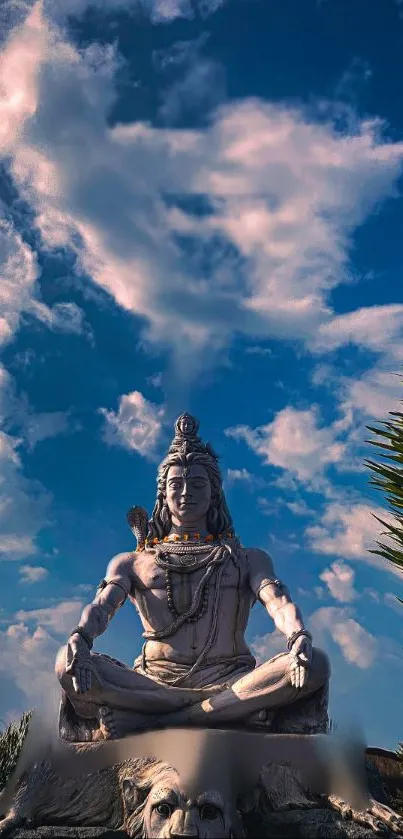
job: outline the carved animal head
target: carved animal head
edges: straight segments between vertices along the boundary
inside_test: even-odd
[[[218,839],[227,839],[243,836],[240,820],[237,815],[231,813],[231,804],[219,791],[212,789],[192,790],[191,794],[185,790],[176,771],[164,763],[152,761],[134,775],[131,773],[120,778],[125,814],[125,830],[132,839],[163,839]]]

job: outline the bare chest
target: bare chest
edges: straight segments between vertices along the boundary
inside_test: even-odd
[[[174,589],[194,592],[206,573],[206,567],[194,570],[191,569],[192,555],[182,562],[180,571],[167,571],[157,564],[154,553],[150,551],[138,555],[135,562],[134,576],[136,589],[144,594],[149,591],[160,592],[166,589],[168,575],[170,584]],[[242,562],[235,562],[231,556],[224,564],[224,567],[220,570],[221,586],[225,588],[243,588],[246,583],[246,575]],[[212,576],[212,583],[217,573],[217,569]],[[173,560],[177,559],[173,556]]]

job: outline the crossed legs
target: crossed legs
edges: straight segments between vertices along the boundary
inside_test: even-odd
[[[156,726],[193,726],[216,727],[240,722],[263,710],[271,711],[314,693],[327,683],[330,675],[330,668],[327,656],[320,650],[314,649],[306,686],[299,691],[291,684],[288,653],[281,654],[241,676],[235,675],[223,685],[217,685],[215,689],[207,688],[194,689],[166,686],[106,656],[93,654],[93,681],[90,691],[84,694],[77,694],[74,690],[71,676],[66,673],[66,652],[62,647],[56,661],[56,673],[77,714],[85,718],[97,717],[112,736],[120,736]]]

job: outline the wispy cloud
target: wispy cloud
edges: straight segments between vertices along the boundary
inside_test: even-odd
[[[20,441],[0,431],[0,560],[19,560],[36,553],[35,537],[45,522],[47,510],[50,502],[50,497],[40,485],[24,476],[18,449]]]
[[[319,335],[324,350],[354,340],[363,345],[384,343],[384,328],[375,325],[374,312],[363,310],[349,320],[335,316],[329,302],[330,291],[348,278],[347,257],[352,233],[381,199],[392,194],[402,167],[403,144],[384,141],[380,122],[352,120],[348,133],[339,134],[330,122],[315,120],[312,112],[251,100],[229,104],[211,114],[206,129],[176,132],[138,122],[110,127],[107,118],[116,96],[116,77],[121,61],[114,47],[79,49],[66,42],[38,3],[24,25],[15,31],[3,54],[2,81],[5,92],[3,146],[11,156],[11,170],[15,183],[33,210],[44,247],[64,246],[76,252],[82,269],[122,307],[145,319],[147,340],[173,349],[185,369],[182,348],[185,340],[191,348],[193,365],[226,351],[235,335],[243,332],[250,340],[287,337],[311,345],[311,335]],[[399,306],[383,309],[395,326],[385,339],[391,342],[398,333],[402,316]],[[183,5],[168,3],[157,8],[168,16],[187,13]],[[202,216],[193,210],[192,201],[202,195],[207,209]],[[107,205],[97,199],[108,191]],[[84,149],[96,149],[96,155],[83,153]],[[206,258],[209,264],[208,282],[205,275]],[[61,103],[71,102],[68,113]],[[174,195],[182,197],[175,207]]]
[[[330,567],[326,569],[320,574],[320,578],[327,586],[332,597],[336,600],[345,603],[351,602],[357,597],[357,593],[354,587],[355,571],[349,566],[342,562],[334,562]]]
[[[380,538],[382,527],[373,516],[376,515],[387,521],[393,518],[388,512],[368,503],[342,503],[335,501],[329,503],[326,507],[319,524],[307,527],[305,531],[310,549],[320,554],[337,556],[343,559],[360,560],[379,569],[395,574],[401,578],[403,573],[391,564],[368,552],[369,548],[373,549],[377,540],[388,542],[387,536]]]
[[[403,356],[402,342],[403,332],[403,304],[386,304],[361,308],[351,312],[333,317],[329,322],[321,324],[311,343],[311,348],[323,352],[332,350],[350,343],[367,349],[377,353],[388,353],[390,357],[401,360]]]
[[[250,647],[256,659],[258,665],[270,659],[281,652],[286,652],[286,640],[283,634],[276,630],[267,634],[254,637],[250,643]]]
[[[140,15],[148,16],[152,23],[169,25],[178,18],[193,19],[196,11],[203,19],[215,13],[228,0],[183,0],[42,0],[41,4],[47,17],[58,25],[65,24],[69,16],[82,17],[89,8],[96,9],[98,13],[107,15],[116,12],[126,12],[135,19]],[[29,12],[34,8],[39,5],[38,0],[4,0],[0,21],[8,28],[19,25]]]
[[[39,566],[24,565],[20,567],[20,573],[21,583],[33,584],[39,582],[47,578],[49,572],[45,567]]]
[[[66,638],[71,630],[77,623],[83,607],[82,601],[77,598],[58,603],[53,606],[34,610],[19,610],[5,629],[0,632],[0,672],[4,677],[4,689],[2,680],[1,708],[10,708],[7,695],[10,686],[13,698],[13,708],[15,704],[15,688],[20,692],[17,713],[36,707],[47,713],[56,721],[57,710],[60,702],[60,687],[54,672],[54,663],[62,638]],[[33,573],[42,569],[25,566],[26,582],[34,582]]]
[[[161,96],[162,102],[159,111],[160,116],[170,124],[174,124],[179,120],[208,112],[225,99],[225,75],[222,65],[206,56],[203,52],[209,38],[208,33],[204,32],[199,38],[189,41],[178,41],[167,49],[154,52],[154,64],[162,76],[163,84]]]
[[[254,429],[247,426],[237,426],[226,430],[226,435],[238,440],[242,440],[263,459],[264,463],[289,471],[302,481],[309,481],[316,475],[322,473],[329,464],[340,462],[344,453],[344,444],[335,438],[339,428],[319,426],[318,409],[314,406],[307,410],[298,410],[288,406],[277,413],[272,422]]]
[[[105,422],[103,433],[103,438],[108,445],[118,445],[136,451],[142,456],[154,459],[161,436],[164,413],[164,408],[147,401],[141,393],[136,391],[124,395],[120,398],[118,410],[115,412],[102,408],[98,411],[103,415]]]
[[[255,477],[245,468],[239,469],[227,469],[227,482],[230,484],[243,483],[251,486],[255,484],[255,482],[259,483]]]
[[[387,592],[384,596],[384,603],[395,611],[402,617],[402,611],[403,607],[402,603],[398,600],[397,596],[391,592]]]
[[[51,412],[47,413],[31,413],[27,416],[23,427],[24,431],[24,438],[27,443],[29,448],[32,449],[39,443],[47,439],[55,437],[68,432],[71,428],[69,414],[62,412]]]
[[[36,258],[29,246],[25,244],[21,237],[9,222],[0,218],[0,258],[1,288],[0,345],[7,343],[13,336],[19,325],[21,314],[31,306],[31,301],[36,289],[36,282],[39,271]]]
[[[335,607],[322,607],[311,615],[309,622],[313,632],[320,637],[329,633],[333,640],[339,647],[346,661],[364,670],[370,668],[374,663],[378,650],[377,639],[372,635],[358,622],[354,619],[346,609]]]
[[[1,697],[2,707],[7,708],[7,680],[21,692],[20,706],[17,713],[37,707],[52,714],[56,722],[57,707],[60,702],[60,690],[54,672],[54,663],[59,644],[45,628],[37,626],[31,632],[24,623],[15,623],[8,626],[6,630],[0,632],[0,671],[5,678],[4,692]]]
[[[246,354],[254,355],[269,356],[273,354],[273,351],[267,347],[263,347],[259,345],[252,345],[245,348]]]
[[[84,605],[82,601],[78,600],[71,600],[61,602],[51,607],[33,610],[18,610],[15,616],[16,621],[26,624],[49,628],[56,636],[66,637],[78,621]]]

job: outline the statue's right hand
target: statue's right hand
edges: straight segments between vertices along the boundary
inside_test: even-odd
[[[72,676],[73,687],[76,693],[84,693],[90,690],[91,686],[92,666],[92,662],[89,648],[84,639],[77,633],[68,638],[67,649],[66,673]]]

